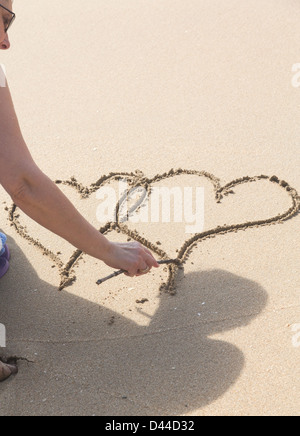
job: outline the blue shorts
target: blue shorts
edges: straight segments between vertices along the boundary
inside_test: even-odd
[[[6,234],[5,236],[4,234],[0,232],[0,256],[4,253],[5,249],[5,245],[7,240]]]

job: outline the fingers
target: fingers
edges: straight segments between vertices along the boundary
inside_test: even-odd
[[[151,271],[151,267],[149,266],[145,263],[143,263],[142,266],[137,267],[133,270],[126,272],[125,275],[132,277],[139,276],[147,274]]]
[[[150,268],[148,265],[143,268],[140,268],[137,273],[136,275],[139,276],[148,274],[151,270],[151,266]]]
[[[153,256],[150,251],[144,248],[143,259],[142,265],[139,266],[138,270],[136,275],[138,276],[142,275],[147,274],[150,272],[153,267],[159,267],[159,265]]]
[[[152,266],[157,268],[161,267],[160,266],[156,260],[153,256],[151,252],[151,251],[146,248],[144,248],[144,251],[151,256],[151,257],[154,262]]]
[[[125,273],[128,276],[132,277],[144,275],[149,273],[153,267],[159,268],[159,265],[156,260],[153,256],[151,252],[140,244],[138,248],[139,248],[139,253],[137,261],[135,265],[133,265],[132,269]]]

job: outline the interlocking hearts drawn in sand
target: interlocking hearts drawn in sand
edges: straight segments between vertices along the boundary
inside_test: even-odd
[[[184,242],[183,246],[178,251],[178,256],[168,266],[168,277],[167,282],[161,285],[160,290],[175,295],[175,280],[178,269],[182,268],[193,248],[199,243],[209,238],[214,238],[218,235],[222,235],[252,228],[272,225],[282,223],[297,215],[300,209],[300,198],[296,190],[284,181],[275,176],[270,176],[263,175],[251,177],[247,176],[232,181],[224,186],[220,185],[220,180],[208,172],[182,169],[176,170],[172,169],[168,172],[149,179],[139,169],[132,173],[111,173],[102,177],[89,187],[85,187],[73,177],[67,181],[58,180],[54,181],[58,185],[62,184],[73,187],[83,198],[87,198],[106,184],[115,181],[126,179],[129,186],[128,190],[143,187],[145,192],[150,195],[153,184],[172,177],[183,175],[193,175],[205,178],[211,182],[214,189],[216,202],[220,203],[224,197],[234,193],[233,189],[239,185],[257,182],[261,180],[266,180],[281,187],[290,196],[292,203],[290,208],[283,213],[268,219],[246,222],[239,224],[222,226],[194,235]],[[65,265],[60,258],[37,240],[33,238],[21,224],[19,220],[18,208],[14,203],[8,211],[11,224],[19,235],[34,245],[58,267],[60,278],[59,291],[71,285],[77,279],[73,268],[79,261],[84,254],[79,250],[75,251]],[[115,231],[122,233],[139,242],[151,250],[163,260],[172,261],[166,252],[155,244],[145,239],[135,230],[130,230],[126,224],[119,219],[119,212],[125,197],[116,204],[116,222],[109,222],[99,230],[103,235]],[[145,198],[141,198],[130,212],[137,211],[142,205]]]

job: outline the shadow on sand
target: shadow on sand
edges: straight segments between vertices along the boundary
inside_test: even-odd
[[[0,283],[1,298],[0,313],[0,322],[6,326],[8,334],[8,347],[4,354],[24,357],[33,362],[19,360],[19,374],[0,385],[0,415],[175,415],[189,413],[214,401],[226,392],[237,380],[244,365],[244,354],[235,346],[226,342],[209,338],[214,334],[245,326],[260,313],[267,303],[267,293],[256,283],[222,270],[212,270],[189,274],[179,283],[177,296],[162,295],[159,308],[147,327],[142,327],[119,315],[116,323],[109,327],[106,321],[116,313],[65,291],[58,293],[56,288],[41,280],[13,239],[8,239],[12,254],[11,271]]]

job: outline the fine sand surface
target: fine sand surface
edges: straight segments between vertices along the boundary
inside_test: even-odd
[[[0,385],[0,415],[299,415],[300,398],[299,191],[300,86],[296,87],[293,66],[300,62],[300,5],[296,0],[159,0],[91,0],[87,2],[76,0],[44,0],[42,6],[36,0],[14,1],[17,19],[11,30],[11,51],[0,53],[0,63],[5,65],[10,88],[24,136],[35,159],[43,171],[56,182],[89,221],[115,241],[138,240],[151,248],[157,259],[172,259],[183,265],[171,264],[142,277],[133,279],[121,275],[97,286],[96,281],[114,272],[98,261],[78,252],[67,243],[34,223],[12,204],[7,194],[1,189],[0,229],[7,234],[12,253],[11,270],[0,282],[0,322],[7,328],[7,348],[0,350],[0,357],[17,357],[20,374]],[[118,226],[98,222],[96,214],[100,203],[96,190],[102,186],[119,189],[119,179],[126,177],[129,188],[142,185],[150,194],[150,187],[205,188],[204,230],[200,235],[186,234],[186,222],[122,223]]]

